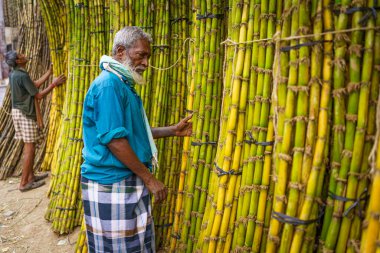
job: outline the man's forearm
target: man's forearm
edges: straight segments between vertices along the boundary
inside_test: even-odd
[[[50,85],[42,91],[36,94],[35,96],[37,99],[41,99],[45,97],[46,95],[52,91],[55,86],[54,85]]]
[[[50,71],[47,71],[42,77],[35,81],[34,82],[35,86],[38,88],[48,79],[50,75]]]
[[[107,145],[113,155],[115,155],[118,159],[120,161],[126,166],[135,174],[142,179],[144,183],[146,183],[150,181],[153,176],[148,169],[138,158],[133,150],[129,144],[128,140],[124,138],[119,138],[121,139],[114,139]]]
[[[175,126],[169,126],[165,127],[159,127],[151,128],[152,133],[153,137],[153,138],[157,139],[159,138],[175,136]]]

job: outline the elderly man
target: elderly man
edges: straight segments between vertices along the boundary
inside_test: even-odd
[[[151,213],[151,202],[149,192],[152,193],[156,202],[163,201],[167,195],[167,188],[152,175],[152,168],[157,162],[157,150],[152,138],[158,138],[170,136],[191,136],[192,125],[189,121],[191,116],[180,121],[177,125],[166,127],[150,128],[141,100],[133,86],[142,80],[142,73],[146,70],[151,53],[150,49],[151,37],[138,27],[125,27],[116,34],[112,51],[113,57],[103,56],[100,61],[101,74],[94,80],[85,98],[83,114],[83,132],[84,146],[83,153],[84,161],[81,167],[82,181],[82,192],[88,243],[89,252],[155,252],[154,228]]]
[[[55,79],[53,81],[49,86],[40,92],[38,89],[49,77],[52,73],[52,68],[49,69],[41,78],[36,81],[32,81],[28,73],[25,69],[28,59],[25,55],[17,53],[16,51],[11,51],[5,54],[6,63],[13,69],[10,75],[9,79],[11,91],[12,107],[12,117],[15,129],[15,139],[23,140],[24,144],[23,153],[24,157],[22,174],[19,189],[22,192],[37,188],[46,183],[42,180],[47,177],[47,173],[40,175],[34,175],[33,170],[35,151],[35,146],[42,138],[41,130],[42,119],[39,113],[38,101],[51,92],[55,87],[60,85],[66,81],[66,77],[62,75]],[[36,123],[39,118],[40,126]]]

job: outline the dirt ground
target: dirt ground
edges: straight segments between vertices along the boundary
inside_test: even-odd
[[[44,218],[44,214],[48,205],[48,200],[46,194],[49,184],[49,180],[47,180],[45,185],[37,189],[22,193],[16,189],[20,178],[9,178],[4,181],[0,181],[0,253],[70,253],[74,252],[75,245],[80,228],[78,227],[75,231],[68,235],[59,236],[52,231],[49,223]]]

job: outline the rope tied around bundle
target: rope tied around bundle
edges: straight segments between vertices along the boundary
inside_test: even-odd
[[[220,167],[218,166],[216,162],[214,164],[216,170],[214,171],[216,172],[218,177],[224,176],[227,175],[241,175],[242,173],[242,171],[237,171],[233,170],[225,171]]]
[[[224,18],[224,14],[219,14],[207,13],[203,15],[201,14],[197,14],[196,17],[197,20],[207,19],[211,19],[215,18],[218,19],[222,19]]]
[[[324,214],[324,205],[322,205],[320,209],[320,211],[318,217],[314,219],[307,220],[303,220],[296,217],[290,216],[279,212],[273,211],[271,216],[275,219],[282,223],[285,223],[290,224],[295,226],[310,225],[310,224],[318,222],[319,223],[322,218]]]
[[[210,136],[206,135],[206,141],[204,142],[199,141],[197,142],[195,141],[191,141],[191,145],[194,146],[210,145],[215,147],[217,144],[217,142],[215,141],[211,141],[210,142],[209,137]]]
[[[358,207],[359,209],[359,211],[358,216],[362,218],[364,217],[363,215],[364,211],[363,208],[364,208],[361,204],[361,202],[367,200],[368,196],[368,191],[366,188],[359,196],[358,198],[348,198],[336,195],[336,194],[330,191],[328,192],[328,196],[333,199],[336,200],[344,202],[354,202],[344,211],[343,216],[343,217],[347,217],[350,212],[355,208]]]
[[[254,139],[251,132],[249,131],[247,131],[246,134],[247,136],[248,134],[249,140],[244,140],[245,143],[249,144],[253,144],[261,146],[273,146],[274,142],[275,141],[263,141],[261,142]]]

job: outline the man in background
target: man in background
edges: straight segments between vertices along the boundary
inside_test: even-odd
[[[39,175],[34,175],[33,170],[36,144],[40,143],[42,136],[42,118],[40,114],[37,100],[40,100],[52,91],[56,87],[62,84],[66,81],[66,77],[62,75],[54,79],[52,83],[45,88],[44,90],[40,91],[38,89],[49,77],[52,73],[52,67],[39,79],[33,82],[25,68],[28,61],[26,56],[15,51],[6,52],[5,58],[6,62],[12,69],[9,78],[9,82],[11,90],[12,108],[12,117],[15,129],[15,139],[22,140],[24,143],[23,154],[23,166],[19,190],[22,192],[28,191],[42,186],[45,182],[43,179],[47,177],[47,173]]]

